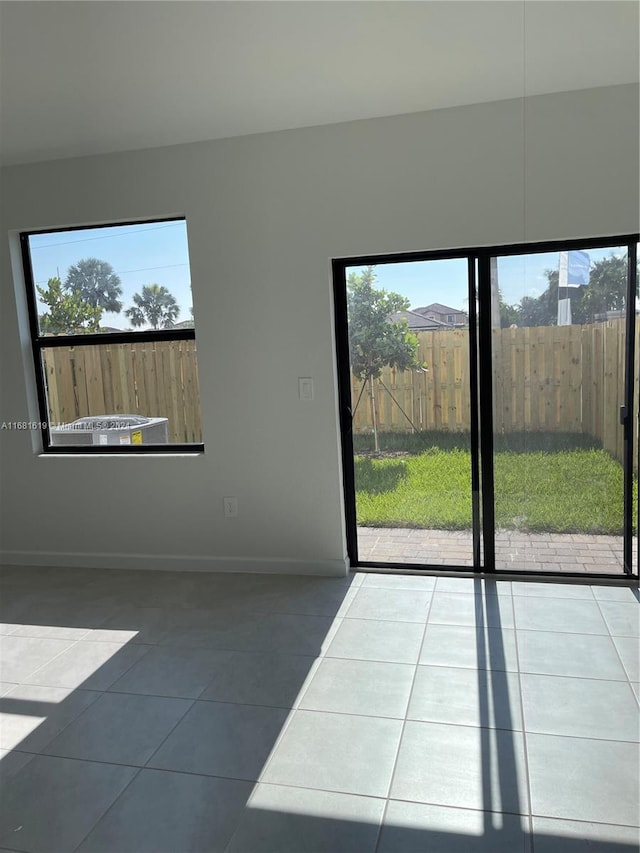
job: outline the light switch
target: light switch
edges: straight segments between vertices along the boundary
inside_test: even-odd
[[[299,378],[299,397],[301,400],[310,401],[314,399],[314,394],[313,379],[308,377],[304,378]]]

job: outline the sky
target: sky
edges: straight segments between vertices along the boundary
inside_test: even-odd
[[[109,262],[122,281],[124,309],[131,307],[133,294],[141,291],[143,286],[155,283],[165,286],[177,300],[180,310],[177,322],[190,319],[192,302],[186,223],[182,219],[171,222],[156,222],[32,235],[30,239],[31,257],[36,284],[46,286],[48,279],[58,274],[64,283],[69,266],[90,257]],[[457,310],[468,310],[467,279],[467,263],[465,258],[404,263],[378,264],[375,269],[377,287],[407,296],[413,308],[438,302]],[[558,268],[558,252],[498,258],[499,286],[506,304],[517,304],[525,296],[537,297],[547,288],[547,281],[544,270]],[[104,312],[101,325],[124,329],[132,328],[124,313],[114,314]],[[589,251],[591,262],[625,250],[613,247]],[[359,272],[363,268],[353,267],[349,271]],[[40,312],[46,310],[46,306],[39,305]]]
[[[382,264],[375,266],[376,288],[401,294],[409,299],[412,308],[423,307],[436,301],[457,310],[468,311],[467,259],[449,259],[403,263]],[[547,289],[548,281],[544,273],[548,269],[558,269],[559,252],[551,252],[498,258],[498,278],[500,291],[506,304],[518,304],[524,296],[538,297]],[[591,264],[609,255],[624,253],[625,249],[613,247],[605,249],[593,249],[588,252]],[[363,267],[351,267],[346,271],[360,273]]]
[[[133,294],[141,291],[143,286],[156,283],[166,287],[176,299],[181,311],[176,322],[191,319],[192,301],[186,223],[181,220],[170,222],[150,222],[141,224],[38,234],[30,237],[31,260],[36,284],[46,288],[48,279],[58,275],[64,283],[69,267],[88,257],[109,262],[121,280],[123,294],[120,298],[124,305],[121,314],[103,312],[101,325],[126,330],[132,328],[123,311],[132,306]],[[46,311],[46,306],[39,303],[39,313]]]

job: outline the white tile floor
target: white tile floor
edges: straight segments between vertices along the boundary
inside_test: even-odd
[[[630,588],[363,574],[345,580],[113,571],[32,569],[4,568],[0,616],[0,778],[3,788],[0,816],[0,850],[51,853],[214,853],[408,853],[412,851],[447,853],[634,853],[639,839],[638,591]]]

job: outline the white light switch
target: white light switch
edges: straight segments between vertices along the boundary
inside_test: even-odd
[[[301,400],[310,401],[314,399],[314,394],[313,379],[308,377],[304,378],[299,378],[299,397]]]

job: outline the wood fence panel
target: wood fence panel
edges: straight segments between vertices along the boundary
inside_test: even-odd
[[[535,344],[534,366],[532,392],[532,404],[536,410],[536,419],[538,428],[543,430],[547,428],[549,405],[549,382],[548,367],[547,346],[544,334],[544,329],[540,327],[532,327],[530,331],[530,340],[533,339]]]
[[[525,379],[524,358],[524,329],[514,328],[505,329],[509,334],[508,338],[510,351],[509,356],[510,372],[509,376],[511,389],[510,400],[511,423],[510,427],[511,431],[517,430],[521,424],[525,424],[524,413]]]
[[[624,368],[624,321],[617,320],[588,326],[508,328],[494,330],[492,360],[494,404],[494,430],[499,431],[542,430],[587,433],[602,441],[608,451],[621,458],[623,437],[617,419],[622,400]],[[427,364],[428,373],[389,371],[383,374],[383,380],[418,430],[468,430],[470,418],[469,377],[469,339],[467,330],[419,333],[418,359]],[[380,384],[375,382],[379,429],[383,431],[412,431],[413,427]],[[366,391],[354,420],[354,432],[367,432],[373,429]],[[352,385],[354,405],[363,384],[354,379]],[[640,339],[636,348],[636,360],[640,363]],[[638,414],[637,395],[634,416]]]
[[[138,414],[142,416],[168,418],[171,442],[198,442],[202,440],[195,342],[172,341],[168,342],[112,345],[106,344],[99,347],[53,348],[42,351],[51,423],[68,423],[80,417],[108,414]]]
[[[458,393],[458,415],[456,423],[456,430],[461,431],[465,429],[465,425],[470,423],[470,367],[469,363],[470,351],[470,337],[468,332],[460,331],[460,346],[459,350],[460,358],[460,371],[457,380],[459,386]]]
[[[152,351],[153,357],[153,365],[152,374],[154,382],[157,401],[158,411],[167,412],[169,403],[168,398],[168,390],[165,383],[165,350],[161,342],[158,342],[153,345]],[[169,434],[171,435],[172,424],[169,421]]]
[[[581,417],[581,385],[582,381],[581,336],[579,326],[569,326],[567,338],[563,345],[561,354],[563,366],[562,366],[560,387],[562,407],[558,427],[570,432],[581,432],[582,428]]]
[[[603,447],[617,458],[622,458],[622,428],[619,423],[619,409],[623,399],[623,381],[624,327],[611,323],[605,323],[603,327],[603,383],[604,389],[603,410],[603,433],[602,437]]]
[[[419,430],[427,430],[427,417],[426,413],[427,401],[427,387],[426,378],[427,374],[421,370],[416,376],[414,382],[414,422]]]
[[[111,348],[111,373],[110,377],[113,414],[125,414],[125,404],[122,377],[122,370],[124,362],[123,345],[113,345]]]
[[[89,415],[88,397],[87,390],[87,378],[83,350],[79,348],[74,348],[71,352],[72,371],[74,379],[74,388],[76,399],[77,413],[76,417],[85,417]]]
[[[438,337],[442,388],[441,411],[441,421],[443,429],[448,430],[451,428],[454,401],[453,397],[454,393],[454,352],[451,346],[453,342],[450,335],[445,334]]]
[[[619,424],[619,409],[624,396],[624,321],[618,320],[587,326],[510,328],[494,330],[492,359],[495,431],[548,430],[588,433],[601,441],[606,450],[622,459],[622,430]],[[45,350],[43,356],[51,421],[65,423],[86,415],[129,413],[169,419],[171,441],[189,442],[201,440],[200,405],[195,341],[165,341],[72,348],[58,347]],[[385,369],[374,386],[378,424],[381,431],[443,430],[464,432],[470,428],[469,364],[469,330],[419,332],[418,359],[427,365],[428,372]],[[354,431],[364,433],[372,431],[369,388],[365,388],[354,417]],[[634,423],[638,427],[640,351],[640,320],[637,324]],[[354,407],[364,383],[352,377],[352,399]]]
[[[48,419],[50,423],[55,424],[60,422],[62,392],[58,385],[58,377],[59,373],[58,366],[53,354],[49,349],[43,352],[43,368],[46,386],[46,393],[48,404]]]
[[[589,434],[594,434],[593,392],[594,388],[592,337],[590,333],[590,327],[582,326],[581,332],[582,374],[581,399],[582,425],[582,431]]]
[[[180,441],[185,432],[184,413],[184,407],[182,399],[180,376],[181,372],[180,367],[180,362],[179,341],[169,342],[171,344],[169,352],[171,375],[171,393],[172,411],[176,420],[176,429],[177,441]]]
[[[534,415],[535,405],[532,412],[532,351],[530,331],[529,327],[522,328],[522,339],[521,343],[522,353],[523,389],[522,416],[521,421],[526,424],[529,424],[530,428],[534,428],[532,419]]]
[[[623,427],[620,423],[620,408],[624,404],[625,394],[625,358],[626,336],[626,328],[623,326],[619,334],[615,334],[616,330],[612,329],[612,338],[617,339],[617,356],[613,354],[615,369],[612,371],[615,375],[615,390],[616,396],[615,405],[616,427],[616,437],[614,454],[616,458],[623,459],[624,437]]]
[[[185,396],[185,420],[188,427],[186,438],[187,442],[202,442],[202,429],[200,407],[200,398],[199,381],[197,365],[197,350],[195,341],[184,341],[185,358],[183,362],[183,384]]]
[[[113,361],[115,354],[113,346],[108,345],[103,348],[100,364],[103,387],[103,400],[105,413],[115,413],[115,401],[113,391]]]
[[[389,387],[390,381],[390,369],[386,368],[382,371],[381,382],[376,383],[376,413],[379,421],[389,425],[390,430],[395,430],[397,427],[397,410],[391,405],[391,401],[384,389],[384,386]]]
[[[500,382],[502,386],[503,407],[502,412],[498,412],[498,423],[500,431],[509,432],[514,430],[515,386],[516,378],[515,371],[514,329],[501,330],[498,338],[500,342],[500,359],[497,367],[500,373]],[[495,423],[493,431],[497,431]]]
[[[170,414],[165,414],[168,418],[169,441],[175,441],[175,436],[177,429],[176,417],[171,407],[172,394],[171,391],[171,373],[169,352],[165,342],[156,344],[156,351],[160,366],[158,379],[159,377],[158,389],[162,394],[163,401],[162,406],[163,410]]]
[[[462,412],[462,390],[461,385],[462,373],[463,337],[469,337],[459,329],[447,334],[450,339],[448,366],[449,399],[447,424],[450,431],[455,431],[460,428]]]
[[[157,370],[157,389],[160,406],[165,416],[169,418],[169,432],[170,440],[174,440],[172,436],[175,430],[175,418],[171,409],[171,400],[170,373],[168,359],[168,354],[165,342],[159,342],[155,345]]]
[[[548,327],[548,335],[551,339],[552,357],[552,381],[550,386],[552,390],[551,419],[549,425],[550,429],[555,430],[561,424],[564,414],[563,395],[568,389],[562,387],[562,381],[565,376],[565,351],[562,327]]]
[[[591,387],[593,414],[593,430],[592,434],[602,442],[604,438],[604,424],[603,420],[604,404],[603,392],[604,376],[604,342],[603,327],[599,326],[591,326],[592,348],[592,370],[593,370]]]
[[[156,366],[155,361],[155,347],[153,343],[145,342],[140,347],[137,353],[138,393],[138,401],[141,412],[146,412],[151,417],[158,417],[161,409],[158,403]]]
[[[101,415],[110,413],[105,398],[105,389],[103,379],[103,371],[102,366],[105,359],[105,353],[98,348],[88,347],[83,349],[87,395],[87,399],[88,415]]]
[[[438,374],[438,368],[435,362],[433,345],[434,341],[434,332],[424,332],[419,335],[419,340],[424,339],[424,347],[423,351],[419,356],[422,363],[426,365],[428,372],[428,381],[425,387],[425,392],[424,429],[429,430],[435,429],[436,419],[436,408],[439,402],[437,394],[438,388],[437,378]]]
[[[436,428],[440,430],[448,430],[449,422],[449,407],[450,387],[449,366],[447,342],[442,336],[442,334],[434,334],[434,355],[438,373],[439,388],[438,399],[438,405],[436,415]]]
[[[51,354],[55,356],[59,367],[58,378],[58,388],[62,391],[60,410],[60,423],[71,421],[79,416],[79,407],[75,384],[76,380],[74,369],[73,354],[73,349],[64,351],[60,351],[62,357],[58,360],[58,349]]]

